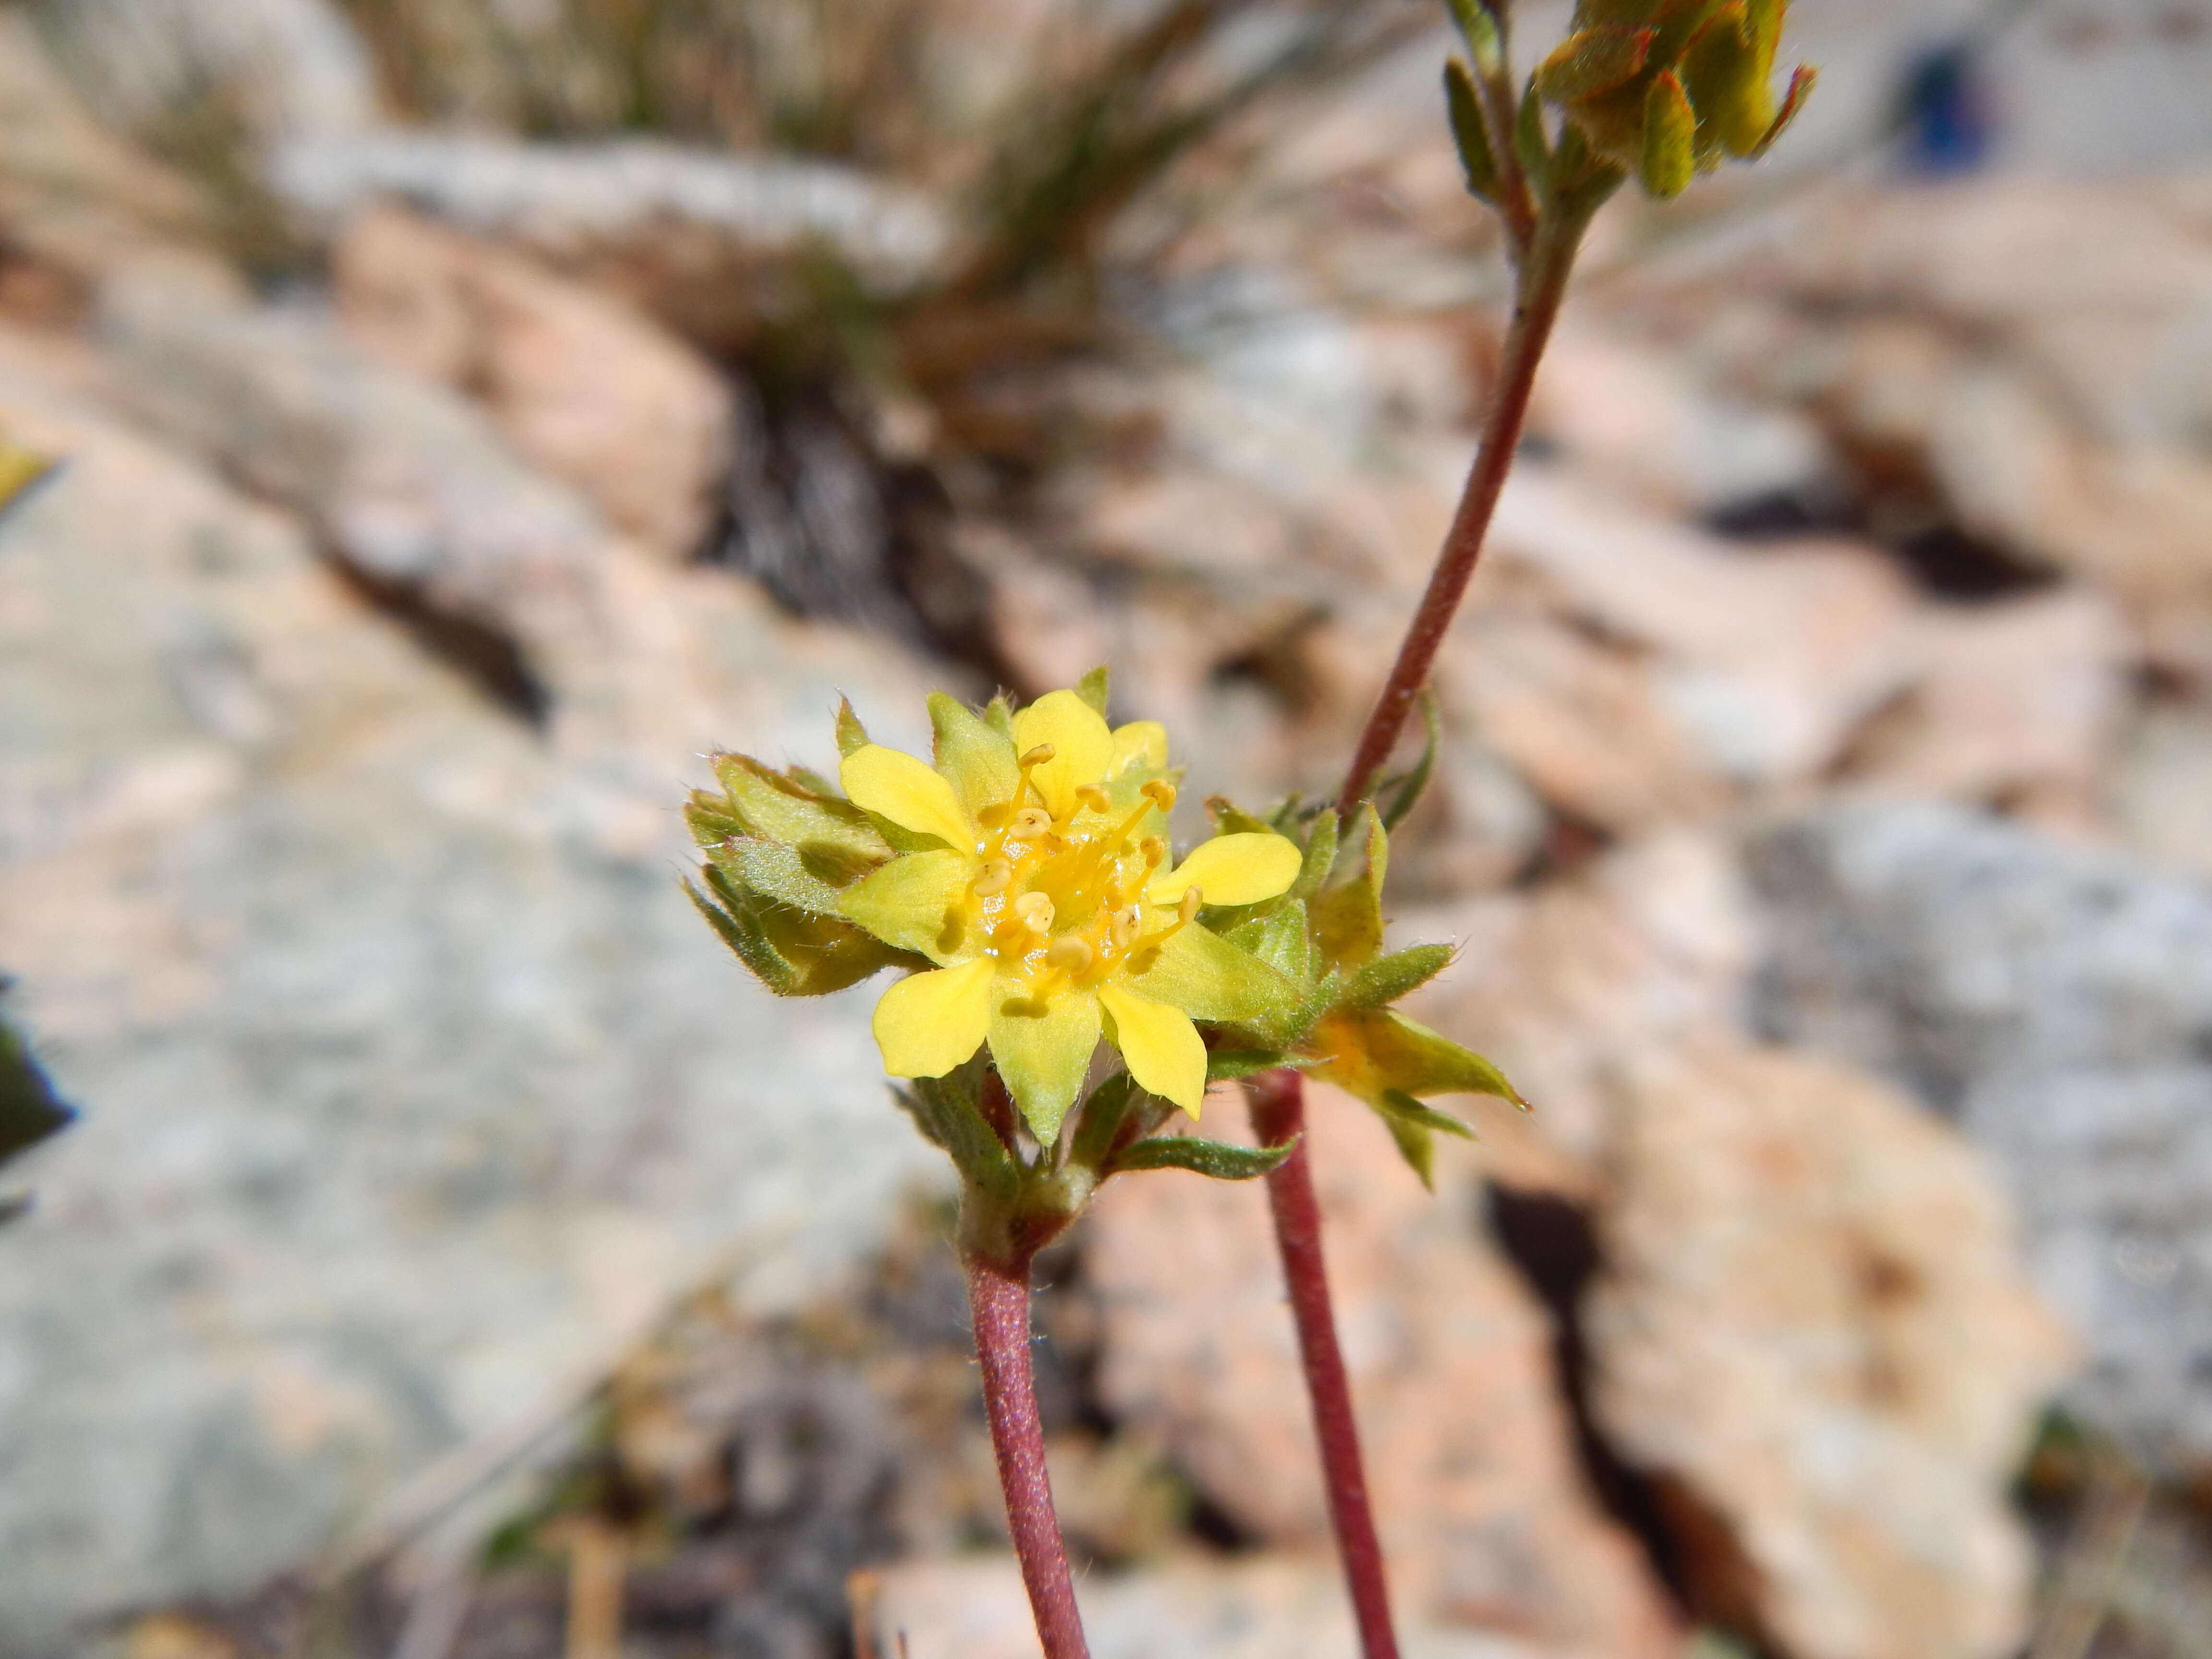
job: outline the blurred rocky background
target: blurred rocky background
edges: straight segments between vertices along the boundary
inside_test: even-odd
[[[1327,788],[1382,673],[1453,503],[1498,340],[1501,262],[1443,137],[1432,9],[1396,0],[21,0],[0,9],[0,1651],[13,1659],[1027,1659],[965,1337],[942,1170],[889,1103],[866,1031],[871,992],[771,1006],[684,904],[679,794],[717,744],[822,764],[839,692],[887,739],[918,745],[922,689],[1042,690],[1110,662],[1120,714],[1168,720],[1198,785],[1252,802]],[[1464,945],[1423,1016],[1493,1053],[1537,1105],[1527,1121],[1474,1106],[1480,1140],[1424,1192],[1348,1100],[1316,1110],[1337,1288],[1412,1652],[1429,1659],[2203,1659],[2212,1641],[2212,15],[2202,0],[1798,1],[1792,26],[1824,82],[1782,154],[1657,213],[1623,200],[1600,222],[1483,574],[1443,669],[1440,772],[1392,867],[1401,932]],[[1101,1659],[1349,1659],[1261,1194],[1168,1173],[1120,1182],[1051,1264],[1039,1352],[1055,1468]]]

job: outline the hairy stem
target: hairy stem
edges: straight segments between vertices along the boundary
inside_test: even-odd
[[[995,1457],[1016,1550],[1045,1659],[1089,1659],[1051,1490],[1034,1389],[1030,1352],[1030,1287],[1028,1260],[1002,1265],[969,1255],[965,1261],[974,1330]]]
[[[1536,372],[1556,321],[1586,219],[1547,211],[1537,227],[1518,273],[1516,308],[1504,351],[1500,375],[1464,490],[1426,589],[1354,753],[1336,805],[1340,817],[1348,820],[1376,782],[1428,678],[1480,559],[1499,496],[1522,436]]]
[[[1324,1267],[1321,1217],[1304,1131],[1303,1077],[1294,1070],[1277,1069],[1247,1080],[1255,1132],[1264,1144],[1279,1145],[1298,1136],[1297,1150],[1265,1178],[1313,1413],[1333,1524],[1365,1659],[1397,1659],[1398,1649],[1390,1616],[1385,1568],[1367,1487],[1347,1376],[1338,1340]]]

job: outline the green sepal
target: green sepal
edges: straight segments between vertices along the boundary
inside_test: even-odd
[[[1442,720],[1438,703],[1432,688],[1424,686],[1419,696],[1425,732],[1423,754],[1399,784],[1390,806],[1383,812],[1382,822],[1386,831],[1395,830],[1424,794],[1434,774],[1442,739]]]
[[[1451,1093],[1475,1093],[1502,1098],[1526,1109],[1526,1103],[1495,1064],[1394,1010],[1338,1007],[1323,1017],[1300,1045],[1315,1074],[1376,1105],[1392,1089],[1418,1097]]]
[[[702,873],[711,895],[686,880],[685,892],[735,955],[772,994],[781,996],[811,996],[843,989],[890,966],[927,966],[926,959],[892,949],[857,927],[830,917],[811,915],[751,896],[732,886],[720,870],[710,866]]]
[[[1121,1148],[1153,1132],[1176,1111],[1172,1104],[1141,1089],[1125,1070],[1109,1077],[1091,1091],[1080,1105],[1069,1152],[1069,1164],[1097,1171],[1101,1181]]]
[[[1579,30],[1563,41],[1535,71],[1533,86],[1544,97],[1565,105],[1597,97],[1624,85],[1642,70],[1650,53],[1655,32],[1650,28],[1603,26]]]
[[[1345,982],[1333,1000],[1334,1006],[1366,1010],[1387,1007],[1433,978],[1452,960],[1453,947],[1437,944],[1412,946],[1369,962]]]
[[[1073,688],[1075,695],[1103,719],[1106,717],[1109,696],[1109,669],[1103,665],[1085,672]]]
[[[926,702],[933,730],[933,765],[951,784],[957,798],[970,808],[976,802],[1005,802],[1014,798],[1019,781],[1018,764],[1010,737],[994,730],[981,715],[946,693],[931,692]]]
[[[684,818],[696,844],[703,848],[748,833],[746,824],[724,796],[703,790],[693,790],[684,809]]]
[[[1357,874],[1323,889],[1310,903],[1314,939],[1328,967],[1340,971],[1356,969],[1372,960],[1381,949],[1384,923],[1380,902],[1388,865],[1388,836],[1371,802],[1362,805],[1358,828],[1365,847],[1363,867]]]
[[[1304,815],[1303,795],[1294,793],[1285,798],[1267,820],[1267,826],[1277,832],[1296,838],[1295,827]]]
[[[1696,174],[1697,117],[1680,80],[1671,71],[1662,71],[1652,81],[1647,96],[1638,178],[1647,193],[1658,199],[1670,199],[1686,191]]]
[[[754,895],[817,915],[837,915],[840,910],[839,890],[808,867],[805,856],[794,847],[756,837],[735,836],[705,850],[709,861],[735,886]]]
[[[1244,1181],[1267,1175],[1286,1160],[1297,1146],[1297,1137],[1276,1147],[1252,1148],[1187,1137],[1167,1136],[1138,1140],[1116,1155],[1112,1166],[1115,1173],[1147,1170],[1180,1169],[1218,1180]]]
[[[1010,1198],[1019,1188],[1023,1172],[1007,1147],[983,1117],[977,1099],[978,1067],[971,1062],[941,1078],[914,1079],[911,1085],[912,1113],[925,1134],[950,1155],[966,1183],[996,1199]]]
[[[1468,191],[1476,198],[1494,206],[1502,201],[1504,191],[1470,71],[1459,58],[1448,59],[1443,76],[1449,120]]]
[[[1474,1130],[1459,1120],[1435,1110],[1401,1091],[1390,1091],[1374,1104],[1402,1156],[1427,1188],[1434,1192],[1434,1136],[1442,1133],[1470,1140],[1476,1139]]]
[[[1431,1132],[1447,1133],[1471,1142],[1478,1139],[1473,1128],[1459,1119],[1436,1110],[1401,1091],[1386,1091],[1378,1108],[1388,1118],[1413,1124]]]
[[[1235,944],[1300,986],[1310,982],[1314,973],[1307,907],[1302,900],[1287,896],[1273,902],[1266,911],[1237,926],[1225,935]]]
[[[1012,738],[1012,708],[1006,694],[1001,692],[995,695],[981,711],[981,718],[985,724],[1011,742]]]
[[[861,721],[853,709],[848,699],[841,697],[836,720],[836,741],[842,758],[848,757],[871,741]]]
[[[878,821],[847,799],[817,791],[787,775],[774,771],[750,757],[724,752],[713,757],[713,766],[726,795],[723,812],[735,814],[749,835],[796,848],[816,872],[839,886],[886,861],[896,844],[881,832]]]

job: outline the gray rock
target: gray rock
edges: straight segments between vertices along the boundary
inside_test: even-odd
[[[675,1295],[718,1279],[758,1309],[812,1294],[878,1240],[898,1189],[938,1165],[886,1101],[866,1022],[872,994],[775,1006],[723,952],[678,893],[680,781],[715,740],[825,762],[835,695],[848,690],[893,741],[917,741],[918,686],[896,652],[787,623],[725,576],[667,569],[612,539],[570,565],[578,592],[549,614],[566,633],[546,736],[495,708],[354,598],[298,526],[49,384],[0,336],[0,391],[15,440],[69,458],[68,471],[0,527],[0,961],[20,981],[9,1011],[83,1120],[19,1166],[40,1198],[0,1249],[0,1650],[42,1652],[75,1620],[139,1601],[237,1589],[343,1537],[380,1528],[475,1449],[558,1415]],[[235,404],[207,407],[204,428],[252,416]]]
[[[1767,831],[1754,845],[1751,869],[1769,908],[1773,947],[1758,1000],[1769,1030],[1893,1074],[1957,1121],[2007,1170],[2022,1212],[2040,1285],[2081,1334],[2090,1362],[2070,1395],[2081,1413],[2164,1468],[2186,1470],[2212,1462],[2212,893],[2201,884],[1960,808],[1923,802],[1864,799],[1833,805]]]

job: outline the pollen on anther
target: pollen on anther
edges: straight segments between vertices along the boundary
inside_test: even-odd
[[[1147,836],[1140,843],[1140,849],[1147,867],[1155,867],[1164,861],[1166,852],[1166,846],[1164,839],[1157,836]]]
[[[1138,906],[1132,904],[1115,913],[1111,919],[1110,928],[1111,938],[1116,948],[1126,949],[1136,940],[1141,930],[1141,911]]]
[[[1091,810],[1103,814],[1109,811],[1112,804],[1110,796],[1105,789],[1095,784],[1081,786],[1075,792],[1078,799]]]
[[[1013,866],[1005,859],[994,859],[986,862],[981,871],[972,884],[972,890],[980,895],[990,895],[1003,891],[1013,878]]]
[[[1067,934],[1054,939],[1046,950],[1046,960],[1051,966],[1070,972],[1080,972],[1091,966],[1095,954],[1091,946],[1085,939],[1074,934]]]
[[[1177,799],[1177,792],[1175,786],[1164,781],[1156,779],[1144,783],[1141,792],[1164,812],[1171,811]]]
[[[1194,885],[1184,890],[1178,908],[1179,921],[1185,926],[1191,923],[1195,918],[1203,902],[1201,888]]]
[[[1052,820],[1050,813],[1042,807],[1027,807],[1016,813],[1006,832],[1008,839],[1030,840],[1043,836],[1051,829]]]
[[[1048,743],[1037,744],[1019,757],[1018,764],[1024,767],[1031,767],[1045,764],[1054,758],[1056,751],[1052,744]]]
[[[1034,933],[1048,933],[1054,916],[1054,908],[1050,899],[1044,894],[1033,891],[1024,894],[1013,902],[1012,909],[1017,917]]]

